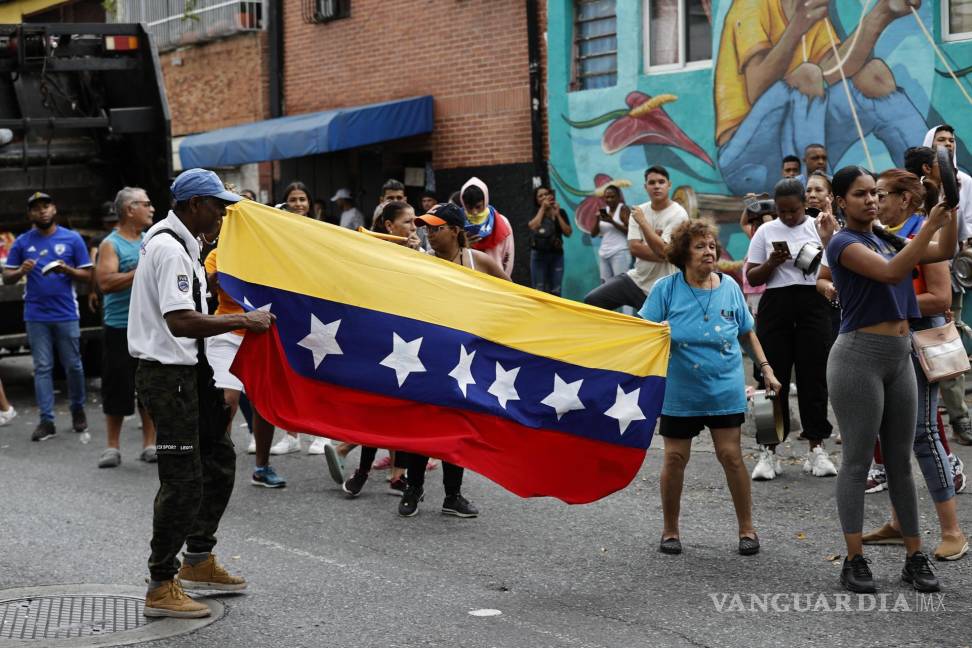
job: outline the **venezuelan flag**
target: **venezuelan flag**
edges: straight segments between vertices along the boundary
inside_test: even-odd
[[[446,460],[478,472],[520,496],[553,496],[569,503],[588,503],[627,486],[642,464],[662,404],[669,349],[668,327],[550,296],[369,236],[245,201],[229,209],[219,241],[219,286],[246,308],[267,308],[277,316],[276,325],[264,334],[247,333],[232,368],[260,413],[279,427],[376,447],[416,452]]]

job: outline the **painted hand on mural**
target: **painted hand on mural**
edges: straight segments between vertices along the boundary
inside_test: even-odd
[[[675,123],[662,106],[677,100],[675,95],[663,94],[652,97],[642,92],[632,91],[625,99],[628,108],[615,110],[587,120],[574,121],[564,117],[565,121],[574,128],[581,129],[592,128],[611,122],[602,136],[602,150],[609,155],[616,153],[629,146],[642,145],[658,145],[679,148],[702,160],[710,166],[715,166],[710,156]]]

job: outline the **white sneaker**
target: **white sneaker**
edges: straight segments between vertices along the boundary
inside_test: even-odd
[[[299,438],[285,434],[283,438],[272,446],[270,450],[270,455],[281,455],[299,452],[301,448]]]
[[[307,454],[312,455],[324,455],[328,444],[328,439],[323,437],[315,437],[311,443],[307,450]]]
[[[833,476],[837,475],[837,469],[822,446],[817,446],[809,452],[803,466],[803,470],[817,477]]]
[[[770,480],[774,479],[777,475],[775,466],[779,460],[767,447],[761,447],[758,462],[752,473],[752,479],[757,481]]]
[[[0,411],[0,426],[5,426],[9,424],[17,415],[16,410],[11,406],[8,410],[4,411]]]
[[[256,454],[256,443],[255,438],[251,433],[248,445],[246,450],[247,454]]]

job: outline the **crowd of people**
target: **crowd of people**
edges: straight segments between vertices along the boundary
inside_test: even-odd
[[[603,189],[603,208],[589,235],[599,241],[600,284],[583,299],[588,305],[625,311],[671,327],[671,354],[658,432],[665,442],[660,485],[663,523],[659,551],[682,554],[679,524],[681,494],[693,439],[708,427],[737,514],[739,554],[758,554],[761,542],[753,524],[751,481],[774,481],[784,469],[778,451],[791,432],[790,393],[794,372],[801,440],[807,442],[803,471],[814,478],[836,477],[837,513],[848,549],[840,580],[850,592],[876,591],[863,544],[902,544],[907,554],[901,577],[920,591],[937,591],[939,584],[922,547],[910,457],[915,456],[938,514],[942,540],[931,553],[938,560],[960,560],[969,548],[957,517],[955,496],[966,487],[963,464],[951,450],[937,401],[941,394],[955,442],[972,446],[972,425],[964,399],[964,376],[941,382],[928,378],[912,348],[911,335],[961,320],[961,288],[950,280],[949,262],[972,231],[972,180],[965,181],[957,209],[944,202],[942,172],[934,147],[955,151],[954,128],[944,125],[933,128],[924,144],[906,150],[904,167],[879,174],[851,165],[829,176],[826,148],[808,145],[803,159],[786,156],[772,196],[747,196],[739,224],[750,240],[747,256],[738,267],[726,262],[714,222],[692,217],[672,198],[669,171],[656,164],[644,171],[645,204],[625,205],[620,187],[609,185]],[[89,250],[78,233],[57,225],[54,197],[37,192],[27,199],[30,230],[16,239],[2,272],[5,284],[26,279],[25,318],[35,370],[35,394],[41,417],[31,437],[38,442],[56,435],[52,371],[55,349],[67,375],[73,431],[87,430],[76,283],[91,283],[99,297],[104,327],[102,397],[106,434],[99,468],[120,466],[122,423],[137,412],[141,420],[141,461],[158,464],[160,487],[155,506],[146,615],[204,616],[209,608],[185,596],[184,589],[243,589],[246,581],[225,571],[212,554],[217,527],[232,490],[235,460],[230,431],[239,409],[251,434],[246,451],[255,456],[251,484],[277,490],[287,484],[271,465],[271,457],[303,451],[300,430],[285,430],[274,444],[275,428],[252,404],[231,368],[245,332],[267,330],[275,318],[267,311],[245,309],[220,288],[217,237],[226,206],[256,195],[224,184],[210,171],[191,169],[172,183],[173,208],[160,220],[144,190],[122,187],[113,202],[112,231]],[[514,264],[514,232],[510,220],[491,204],[487,184],[473,177],[444,202],[427,192],[415,210],[400,180],[385,181],[376,210],[367,220],[345,188],[332,197],[339,226],[369,230],[381,239],[508,281]],[[306,452],[324,457],[330,475],[349,497],[359,496],[375,469],[388,469],[388,490],[400,496],[398,514],[411,518],[425,497],[425,474],[440,465],[432,458],[392,450],[377,464],[378,449],[362,447],[356,469],[344,468],[353,445],[313,436]],[[524,219],[530,238],[533,287],[559,295],[563,274],[563,240],[574,228],[549,187],[534,191],[535,212]],[[781,422],[775,442],[762,443],[751,474],[742,456],[741,431],[753,387],[776,399]],[[443,462],[443,514],[475,518],[480,511],[462,495],[463,468]],[[285,187],[277,207],[302,217],[321,218],[323,206],[299,180]],[[863,532],[864,496],[886,489],[891,493],[891,520],[875,531]],[[17,415],[0,388],[0,425]],[[825,445],[843,443],[839,468]],[[753,385],[748,391],[744,355],[752,362]],[[841,434],[835,435],[828,408],[832,406]]]

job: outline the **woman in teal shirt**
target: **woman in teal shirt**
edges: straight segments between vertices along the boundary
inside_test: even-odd
[[[753,329],[754,323],[740,288],[731,278],[715,270],[720,251],[717,228],[710,220],[689,220],[677,228],[666,251],[668,261],[682,270],[656,282],[639,314],[647,320],[668,323],[671,329],[671,349],[659,433],[664,439],[664,461],[660,482],[664,524],[660,549],[663,553],[678,554],[682,551],[678,524],[685,465],[689,461],[692,439],[708,426],[718,458],[723,467],[737,516],[740,554],[751,555],[759,552],[759,541],[752,524],[750,480],[741,452],[740,434],[746,408],[744,372],[740,344],[761,367],[769,391],[777,392],[781,386],[772,371]]]

